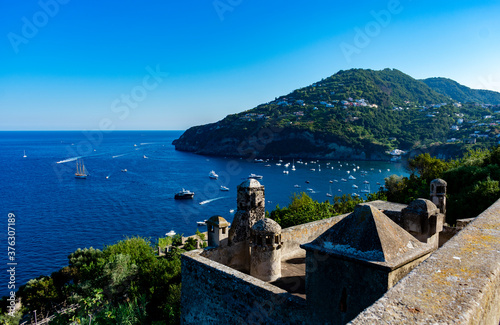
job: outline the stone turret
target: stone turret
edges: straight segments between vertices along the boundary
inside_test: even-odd
[[[437,250],[439,243],[439,232],[443,230],[444,216],[433,202],[425,199],[417,199],[409,204],[408,206],[402,210],[403,228],[411,234],[421,242],[429,244]]]
[[[430,184],[430,198],[433,203],[437,206],[442,214],[446,215],[446,198],[447,186],[447,182],[442,179],[434,179]]]
[[[250,249],[249,244],[251,236],[251,227],[257,222],[265,218],[265,198],[264,187],[256,179],[249,179],[237,186],[237,210],[231,227],[229,231],[229,236],[228,241],[231,248],[232,258],[229,266],[241,271],[250,272]]]
[[[281,277],[281,249],[282,245],[281,236],[281,227],[273,220],[266,218],[256,222],[252,228],[250,274],[251,275],[264,281],[273,282]]]
[[[232,244],[249,240],[251,235],[250,230],[255,223],[265,217],[265,198],[264,187],[256,179],[249,179],[237,186],[237,211],[236,211],[232,226],[229,233],[229,242]]]
[[[227,240],[228,236],[228,230],[229,224],[223,217],[219,216],[213,216],[206,222],[207,226],[208,236],[208,247],[216,247],[220,246]]]

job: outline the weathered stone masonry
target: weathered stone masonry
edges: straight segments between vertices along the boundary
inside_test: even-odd
[[[383,324],[483,324],[499,325],[500,321],[500,200],[498,200],[455,236],[391,289],[381,298],[352,321],[352,325]]]

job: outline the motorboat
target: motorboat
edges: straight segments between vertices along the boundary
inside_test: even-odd
[[[263,176],[251,173],[248,177],[250,179],[254,179],[259,180],[263,178]]]
[[[164,235],[167,236],[175,236],[176,234],[177,233],[173,230],[172,230],[168,232]]]
[[[194,192],[188,190],[182,189],[182,190],[178,192],[174,195],[174,199],[180,200],[183,199],[193,199],[193,198],[195,194]]]
[[[229,191],[229,188],[225,186],[221,186],[220,189],[220,191]]]
[[[356,178],[352,175],[351,175],[347,178],[350,180],[355,180]]]
[[[214,179],[218,179],[218,175],[216,174],[214,170],[212,170],[209,174],[209,178]]]

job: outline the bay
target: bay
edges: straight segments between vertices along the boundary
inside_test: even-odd
[[[15,277],[16,289],[30,279],[49,274],[69,264],[67,256],[78,248],[92,247],[101,249],[129,236],[143,236],[155,241],[171,230],[181,234],[192,235],[198,227],[197,222],[218,214],[232,222],[236,205],[236,187],[252,173],[263,176],[261,183],[265,185],[266,210],[271,211],[277,206],[288,205],[293,194],[308,191],[310,196],[319,201],[330,199],[326,194],[339,195],[355,192],[364,195],[361,190],[369,187],[371,192],[378,190],[377,182],[384,184],[384,178],[392,174],[408,176],[401,164],[377,161],[282,161],[274,160],[258,163],[251,160],[201,156],[175,150],[172,141],[180,136],[183,131],[120,131],[108,132],[47,131],[43,132],[0,132],[0,218],[1,222],[0,241],[5,249],[0,258],[4,270],[0,272],[0,295],[7,295],[9,278],[7,263],[17,263]],[[8,259],[8,213],[15,214],[15,245],[11,245],[15,250],[14,261]],[[83,180],[74,178],[76,159],[82,159],[90,176]],[[174,194],[183,188],[196,192],[193,200],[174,200]],[[213,169],[219,176],[218,180],[209,179],[208,174]],[[229,191],[220,191],[220,186],[228,186]],[[347,179],[352,174],[356,180]],[[293,164],[297,167],[295,171],[291,170]]]

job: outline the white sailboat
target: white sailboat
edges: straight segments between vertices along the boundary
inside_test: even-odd
[[[76,164],[76,169],[75,178],[80,179],[86,179],[88,175],[84,165],[83,161],[79,162],[77,159]]]
[[[23,158],[26,158],[27,156],[25,152],[25,149],[24,152]]]
[[[292,167],[292,171],[295,171],[296,169],[294,163],[294,158],[293,160]]]

